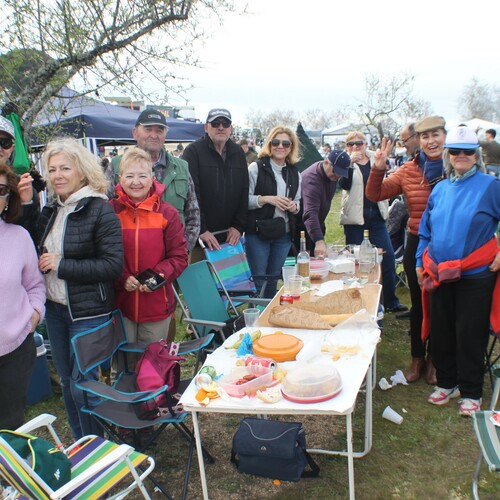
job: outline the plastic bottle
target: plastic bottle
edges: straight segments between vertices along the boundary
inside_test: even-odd
[[[303,286],[306,288],[310,288],[310,257],[308,252],[306,249],[306,245],[305,232],[301,230],[300,237],[300,251],[297,256],[297,272],[303,279]]]

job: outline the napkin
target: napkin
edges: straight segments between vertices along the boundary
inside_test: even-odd
[[[342,280],[331,280],[321,284],[319,288],[315,293],[316,296],[324,296],[336,291],[343,290],[344,286]]]

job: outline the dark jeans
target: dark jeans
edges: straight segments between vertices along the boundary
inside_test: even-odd
[[[266,283],[266,279],[258,278],[258,276],[268,276],[264,296],[264,298],[273,298],[276,293],[276,286],[282,272],[282,267],[285,261],[291,246],[291,237],[290,233],[286,233],[282,237],[271,240],[267,240],[256,234],[247,234],[245,237],[245,249],[248,262],[258,291]]]
[[[449,389],[458,385],[462,397],[466,398],[479,399],[482,395],[484,375],[484,356],[488,341],[490,324],[489,317],[496,275],[484,278],[472,279],[462,279],[449,283],[444,283],[430,295],[431,317],[431,336],[433,361],[436,368],[437,385],[442,388]]]
[[[21,426],[24,422],[24,414],[28,389],[31,379],[32,374],[36,361],[36,350],[33,333],[30,333],[19,347],[12,352],[0,357],[0,429],[5,429],[14,430]]]
[[[371,210],[371,215],[364,217],[365,222],[364,226],[358,225],[344,225],[344,231],[347,245],[360,245],[363,239],[363,231],[368,228],[370,242],[378,248],[382,248],[385,252],[383,255],[382,268],[383,302],[386,308],[394,308],[400,304],[399,300],[395,293],[396,284],[395,263],[394,251],[392,245],[385,222],[377,209]]]
[[[403,264],[405,271],[410,292],[411,303],[410,322],[411,356],[415,358],[421,358],[425,357],[425,347],[421,337],[421,329],[423,317],[422,304],[422,293],[418,281],[416,270],[416,252],[419,240],[418,236],[408,233],[407,236],[403,259]]]
[[[53,359],[60,378],[64,402],[74,439],[90,434],[102,435],[102,430],[99,425],[94,422],[89,415],[79,410],[84,404],[84,393],[76,387],[76,383],[86,380],[98,380],[98,367],[84,375],[79,372],[71,342],[71,338],[77,334],[101,325],[109,319],[108,316],[72,321],[67,306],[50,301],[46,302],[46,320]],[[96,404],[98,400],[94,397],[88,399],[91,405]]]

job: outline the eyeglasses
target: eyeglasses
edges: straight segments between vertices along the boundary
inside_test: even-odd
[[[348,147],[358,146],[362,146],[364,143],[364,141],[351,141],[347,142],[347,144]]]
[[[214,128],[218,128],[221,126],[226,129],[230,127],[231,126],[231,122],[227,120],[215,120],[209,123]]]
[[[0,184],[0,199],[4,199],[8,197],[10,193],[10,190],[8,186],[3,184]]]
[[[287,148],[291,146],[291,144],[292,144],[290,140],[284,140],[280,141],[279,139],[274,139],[272,140],[271,141],[271,145],[275,147],[279,147],[281,145],[285,148]]]
[[[457,156],[462,152],[467,156],[471,156],[475,155],[476,151],[475,149],[460,149],[450,148],[448,151],[451,156]]]
[[[6,137],[4,138],[0,138],[0,147],[4,149],[9,149],[11,148],[13,144],[13,140],[10,138]]]
[[[407,140],[408,141],[416,135],[417,134],[413,134],[408,137],[409,138],[403,139],[401,137],[401,143],[402,141],[403,145],[406,145]]]

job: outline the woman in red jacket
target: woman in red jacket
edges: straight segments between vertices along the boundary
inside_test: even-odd
[[[117,198],[110,202],[121,222],[124,251],[124,268],[121,277],[115,282],[116,296],[116,307],[121,309],[124,317],[129,342],[140,342],[147,344],[167,338],[169,323],[175,308],[175,302],[171,284],[188,265],[187,248],[182,224],[176,209],[160,199],[165,187],[153,179],[151,158],[148,153],[137,147],[128,149],[121,159],[120,168],[119,183],[116,187]],[[165,279],[163,286],[153,290],[147,285],[139,282],[136,275],[150,268]],[[135,364],[132,360],[132,369]]]
[[[442,158],[446,135],[444,118],[437,116],[430,116],[422,120],[415,125],[415,131],[419,134],[420,150],[413,159],[407,162],[389,177],[385,177],[386,169],[386,160],[392,147],[392,142],[383,140],[382,147],[377,151],[366,189],[366,196],[373,202],[392,198],[401,194],[405,196],[409,212],[408,229],[403,261],[405,272],[407,277],[412,305],[410,315],[410,330],[412,362],[409,371],[405,374],[408,382],[413,382],[419,379],[425,366],[425,377],[428,384],[435,385],[436,381],[435,371],[430,354],[425,361],[426,347],[422,341],[421,330],[423,318],[421,292],[416,273],[416,261],[415,256],[418,244],[418,229],[422,215],[427,205],[427,201],[433,187],[445,177]]]

